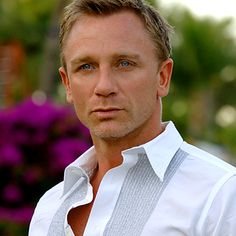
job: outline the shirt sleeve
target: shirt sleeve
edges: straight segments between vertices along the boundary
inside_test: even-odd
[[[235,236],[236,234],[236,175],[234,175],[225,182],[216,194],[209,209],[204,225],[203,230],[204,231],[202,235],[209,236],[209,235],[214,236]]]

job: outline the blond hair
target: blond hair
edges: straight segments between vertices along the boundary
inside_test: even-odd
[[[170,57],[171,50],[170,37],[170,33],[172,32],[172,28],[162,16],[158,12],[158,11],[148,4],[141,0],[73,0],[65,9],[63,18],[60,27],[60,36],[59,34],[61,57],[61,62],[64,67],[66,67],[66,63],[64,59],[63,51],[68,36],[74,24],[78,19],[84,15],[108,15],[124,10],[129,10],[134,12],[144,23],[146,29],[154,43],[159,61],[163,61]]]

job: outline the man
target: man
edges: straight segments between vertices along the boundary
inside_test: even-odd
[[[51,189],[40,199],[31,222],[29,236],[47,236],[75,235],[96,236],[100,235],[113,236],[185,236],[231,236],[236,235],[236,169],[231,166],[203,151],[184,142],[172,122],[164,123],[161,116],[161,99],[168,94],[173,64],[170,54],[171,49],[169,39],[171,28],[157,12],[141,0],[75,0],[66,9],[64,18],[62,22],[60,38],[62,66],[59,70],[66,92],[68,101],[74,105],[77,116],[82,123],[89,128],[94,146],[81,156],[65,170],[64,181]]]

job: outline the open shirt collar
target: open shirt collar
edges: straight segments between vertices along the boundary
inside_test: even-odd
[[[140,154],[145,154],[147,157],[154,171],[161,181],[163,181],[167,168],[175,154],[178,150],[183,142],[184,141],[171,121],[166,123],[166,128],[162,133],[152,140],[142,145],[138,146],[122,151],[122,155],[124,159],[124,162],[131,161],[136,162]],[[67,193],[78,180],[82,177],[86,178],[88,182],[97,166],[97,163],[95,155],[95,149],[96,148],[92,147],[84,153],[66,168],[64,174],[64,184],[63,195]]]

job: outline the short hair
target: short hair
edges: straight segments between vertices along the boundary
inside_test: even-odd
[[[168,23],[159,13],[156,9],[149,4],[141,0],[73,0],[66,8],[65,6],[64,16],[61,22],[60,29],[59,39],[61,56],[61,62],[64,67],[66,67],[66,63],[64,57],[63,51],[68,36],[74,24],[78,19],[84,15],[108,15],[125,10],[129,10],[134,12],[143,22],[146,29],[154,43],[155,48],[157,53],[157,56],[160,61],[163,61],[170,57],[171,51],[170,35],[172,31],[172,27]]]

